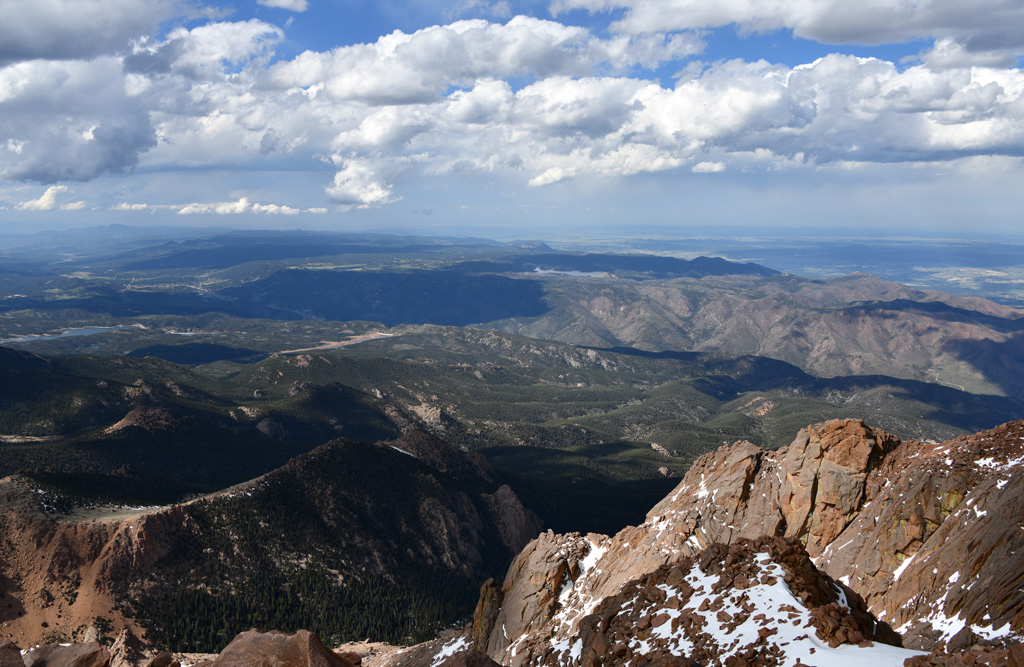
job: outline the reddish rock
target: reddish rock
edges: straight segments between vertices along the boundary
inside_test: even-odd
[[[213,667],[354,667],[358,664],[345,659],[326,648],[316,635],[306,630],[301,630],[292,635],[276,631],[262,633],[255,630],[251,630],[237,635],[212,663]]]
[[[169,653],[165,651],[161,651],[145,662],[141,663],[141,667],[180,667],[180,663]]]
[[[20,648],[12,641],[8,639],[0,642],[0,667],[24,667],[24,663],[21,655]]]
[[[1018,530],[1024,507],[1024,421],[941,444],[907,442],[853,419],[826,422],[804,428],[790,446],[769,453],[748,442],[736,443],[700,457],[675,490],[649,512],[643,525],[626,528],[614,537],[545,534],[528,545],[512,565],[501,587],[501,608],[492,622],[475,626],[479,637],[490,627],[485,647],[489,656],[512,666],[524,662],[519,647],[513,659],[510,644],[523,636],[569,637],[585,631],[582,610],[614,596],[637,577],[712,550],[713,543],[730,544],[768,534],[797,540],[833,580],[824,587],[809,559],[786,556],[787,578],[798,573],[790,589],[812,610],[817,634],[831,645],[894,641],[885,624],[876,632],[868,607],[893,626],[908,624],[910,647],[927,649],[949,639],[922,622],[931,615],[961,616],[968,624],[1024,631],[1024,561],[1024,533]],[[740,571],[721,587],[720,595],[702,599],[698,612],[717,622],[725,590],[742,591],[753,585],[775,585],[776,575]],[[581,662],[597,665],[610,648],[598,632]],[[637,630],[646,632],[666,619],[653,613],[636,617]],[[733,627],[755,611],[744,605],[724,627]],[[671,621],[698,626],[708,618],[697,616]],[[800,613],[792,608],[788,620],[796,623]],[[837,594],[852,611],[841,612]],[[894,575],[903,563],[907,564],[900,578]],[[664,609],[679,609],[674,601]]]
[[[446,659],[437,666],[439,667],[500,667],[500,665],[487,656],[477,651],[470,651],[452,656]]]
[[[472,628],[473,648],[479,651],[486,650],[488,640],[494,628],[502,603],[504,596],[499,585],[492,579],[488,579],[481,587],[480,595],[474,615]]]
[[[132,633],[128,629],[124,629],[119,635],[110,649],[111,658],[110,663],[111,667],[134,667],[143,663],[145,656],[145,648],[140,640]]]
[[[67,646],[53,645],[45,645],[32,650],[24,656],[24,667],[108,667],[110,662],[110,655],[106,648],[95,642],[89,642],[83,644]]]
[[[548,624],[514,640],[510,650],[498,656],[504,664],[552,666],[569,664],[570,654],[580,655],[580,667],[641,667],[652,664],[711,664],[762,667],[794,664],[789,649],[775,644],[781,628],[789,626],[784,635],[794,644],[792,623],[808,629],[802,635],[805,641],[810,632],[833,648],[842,644],[862,644],[867,636],[875,641],[899,645],[899,637],[867,612],[863,599],[816,570],[799,540],[768,536],[755,540],[742,539],[730,545],[713,543],[697,557],[687,557],[629,581],[616,593],[599,601],[591,612],[567,627],[564,620],[580,613],[573,607],[557,613]],[[800,605],[776,599],[763,608],[759,607],[778,592],[756,591],[756,605],[749,596],[758,585],[762,575],[770,572],[774,578],[782,578]],[[762,622],[757,629],[737,629],[758,612]],[[691,653],[682,660],[677,654],[683,645]],[[572,595],[563,595],[560,599],[567,603]],[[746,585],[737,589],[736,581]],[[590,608],[584,597],[584,609]]]
[[[965,667],[969,666],[990,667],[1024,667],[1024,644],[1018,643],[1006,645],[982,645],[976,643],[967,651],[936,651],[929,655],[924,655],[911,658],[904,662],[904,667]]]

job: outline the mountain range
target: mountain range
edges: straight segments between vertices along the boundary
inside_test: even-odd
[[[173,657],[152,650],[208,652],[181,660],[211,664],[449,665],[555,665],[1024,664],[1023,506],[1024,410],[1022,311],[989,301],[924,291],[860,274],[815,281],[726,260],[557,251],[543,243],[272,232],[223,234],[201,239],[128,234],[108,249],[28,245],[13,250],[0,281],[0,499],[0,664],[171,665]],[[43,642],[23,657],[14,648]]]

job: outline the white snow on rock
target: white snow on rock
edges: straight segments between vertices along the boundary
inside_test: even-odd
[[[460,651],[468,649],[470,645],[469,639],[464,636],[444,645],[435,657],[430,667],[439,667],[447,658],[452,656]]]
[[[771,629],[770,643],[783,651],[782,665],[805,664],[820,667],[900,667],[907,658],[925,653],[875,643],[870,646],[841,645],[835,649],[817,637],[811,613],[793,593],[785,582],[783,568],[766,553],[756,555],[765,583],[756,583],[742,590],[728,590],[723,597],[724,604],[714,611],[707,610],[721,594],[718,575],[706,575],[695,562],[685,577],[685,582],[695,590],[685,603],[680,591],[666,584],[656,586],[667,594],[664,602],[650,604],[638,613],[652,619],[651,636],[642,640],[636,637],[630,640],[629,647],[634,655],[643,655],[659,649],[680,657],[689,657],[700,647],[713,649],[720,657],[708,665],[724,665],[726,657],[757,642],[761,629]],[[564,620],[554,626],[556,630],[550,641],[552,651],[545,662],[566,667],[579,667],[582,644],[577,630]],[[675,622],[684,615],[699,616],[704,622],[696,636],[685,623]],[[562,608],[574,621],[584,615]],[[635,598],[622,606],[623,610],[634,608]],[[522,665],[539,664],[541,658],[535,657]],[[736,618],[746,619],[733,627]]]

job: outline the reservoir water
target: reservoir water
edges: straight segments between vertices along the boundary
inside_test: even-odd
[[[4,339],[0,339],[0,344],[30,342],[28,341],[43,340],[79,336],[86,336],[111,331],[127,329],[142,328],[140,325],[121,325],[109,327],[86,327],[69,329],[59,333],[31,335],[14,338]]]

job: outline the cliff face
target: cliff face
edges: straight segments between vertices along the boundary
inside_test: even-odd
[[[0,502],[3,506],[1,555],[3,589],[0,598],[0,626],[6,636],[24,645],[48,638],[82,639],[89,628],[108,621],[112,630],[139,627],[123,615],[118,599],[150,573],[195,526],[186,507],[176,506],[149,513],[129,510],[68,520],[50,504],[53,500],[21,478],[9,477],[0,481]]]
[[[864,595],[876,613],[906,634],[908,644],[928,647],[970,631],[986,637],[1024,628],[1024,446],[1024,422],[1020,421],[940,444],[904,442],[869,478],[870,495],[850,526],[821,553],[818,566],[833,575],[848,577],[850,586]]]
[[[928,650],[945,642],[961,645],[972,635],[995,638],[1024,632],[1024,559],[1021,467],[1024,463],[1024,422],[1014,422],[990,431],[942,444],[907,443],[856,420],[831,421],[803,429],[791,445],[771,453],[741,441],[700,458],[676,489],[649,513],[644,523],[613,536],[545,533],[529,545],[513,563],[501,587],[485,588],[474,629],[475,646],[503,664],[574,664],[576,641],[605,635],[628,606],[631,622],[647,624],[639,602],[620,599],[626,590],[653,590],[708,576],[707,558],[733,547],[769,553],[743,581],[742,590],[766,568],[795,561],[763,545],[768,535],[789,540],[782,543],[805,552],[829,578],[825,591],[833,590],[838,599],[802,600],[805,612],[814,615],[816,607],[836,603],[850,616],[867,609],[905,633],[907,646]],[[872,631],[844,632],[844,639],[886,640],[887,630],[871,621]],[[698,605],[706,623],[719,618],[714,609]],[[723,568],[746,557],[730,553],[722,556]],[[678,595],[675,609],[688,609],[690,597]],[[701,645],[692,633],[676,647]],[[738,580],[730,575],[731,584],[711,583],[720,592]],[[632,656],[641,649],[626,642]],[[606,619],[595,626],[594,613]],[[692,569],[699,560],[701,574]]]

